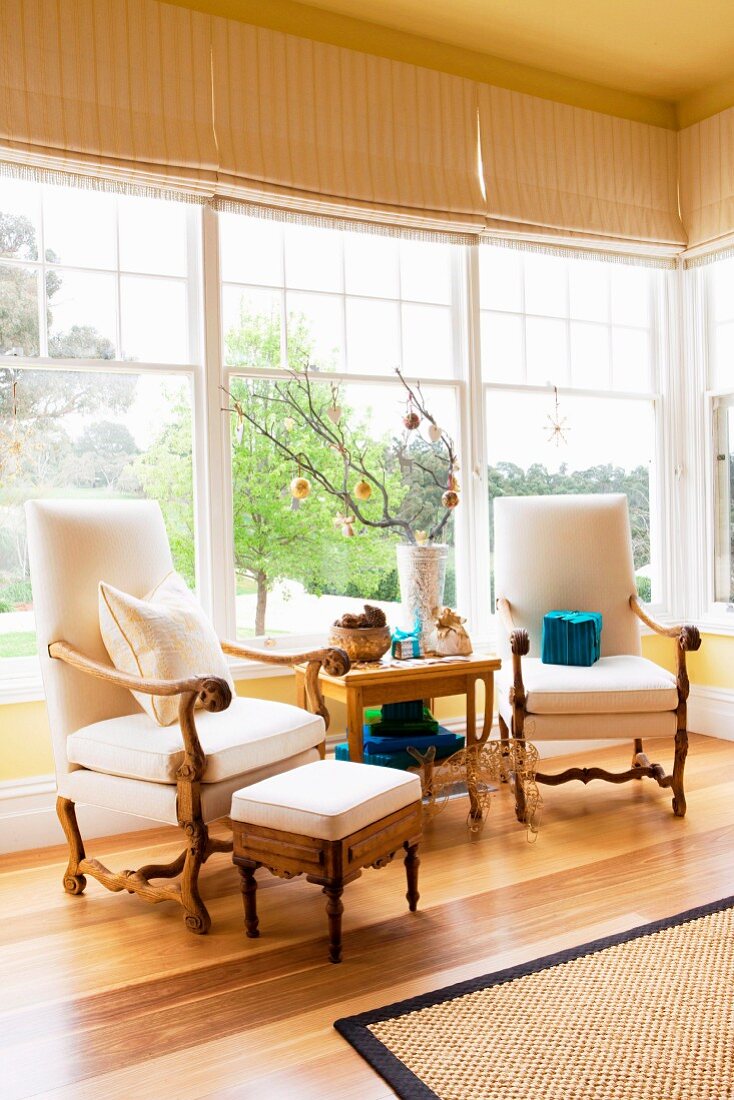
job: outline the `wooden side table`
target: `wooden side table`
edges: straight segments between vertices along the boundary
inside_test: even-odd
[[[494,673],[500,669],[501,661],[497,656],[472,654],[469,658],[424,659],[403,662],[389,660],[365,667],[352,668],[346,675],[338,677],[321,672],[319,680],[324,697],[346,704],[347,713],[347,732],[351,762],[363,762],[363,725],[365,707],[422,699],[430,704],[435,698],[462,695],[466,696],[466,745],[483,744],[489,736],[492,722],[494,690]],[[485,698],[483,729],[480,738],[476,734],[476,685],[479,680],[485,685]],[[297,705],[307,709],[305,678],[307,665],[295,665]]]

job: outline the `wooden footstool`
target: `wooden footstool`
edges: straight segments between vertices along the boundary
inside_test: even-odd
[[[233,859],[241,874],[246,933],[250,938],[259,936],[254,871],[262,865],[278,877],[291,878],[305,873],[308,881],[321,885],[327,898],[330,961],[341,962],[341,921],[343,910],[341,896],[345,885],[360,876],[362,867],[385,867],[400,849],[404,847],[410,912],[416,910],[419,896],[417,886],[422,817],[420,781],[417,776],[403,771],[343,761],[320,760],[272,777],[235,792],[232,799]]]

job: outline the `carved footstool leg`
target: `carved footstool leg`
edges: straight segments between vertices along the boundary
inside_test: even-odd
[[[255,877],[255,867],[239,865],[238,869],[241,877],[241,888],[245,914],[244,919],[247,938],[259,938],[259,920],[257,914],[257,883]]]
[[[418,873],[420,862],[418,855],[418,844],[410,844],[406,842],[404,845],[406,852],[404,862],[406,870],[407,886],[408,887],[406,895],[409,905],[409,910],[414,913],[417,909],[417,904],[420,896],[418,890]]]
[[[327,898],[327,912],[329,927],[329,954],[331,963],[341,963],[342,936],[342,916],[344,908],[341,898],[344,886],[339,883],[324,886],[323,891]]]

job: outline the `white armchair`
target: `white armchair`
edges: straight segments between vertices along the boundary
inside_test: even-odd
[[[600,768],[570,768],[558,774],[537,774],[536,781],[551,785],[596,779],[618,783],[649,776],[663,788],[672,788],[674,814],[685,816],[684,769],[687,752],[686,704],[689,688],[685,654],[701,647],[700,633],[694,626],[664,627],[651,618],[637,598],[626,496],[600,495],[500,498],[494,502],[496,596],[504,655],[509,658],[498,677],[499,733],[536,742],[545,740],[614,739],[633,742],[631,769],[613,774]],[[544,613],[563,608],[602,612],[601,659],[589,668],[542,664],[539,655]],[[641,656],[640,622],[676,641],[677,677]],[[674,740],[674,767],[671,775],[648,759],[643,749],[643,738],[665,736]],[[521,786],[516,784],[517,813],[523,819],[525,810]]]
[[[232,697],[227,681],[202,673],[179,680],[149,680],[117,671],[109,662],[99,627],[98,586],[101,579],[129,594],[142,597],[174,567],[159,505],[146,501],[33,501],[25,505],[39,652],[54,750],[58,790],[57,811],[69,844],[69,862],[63,884],[69,894],[82,894],[88,874],[113,891],[135,892],[148,901],[175,900],[182,905],[188,930],[204,934],[212,923],[198,890],[199,869],[213,852],[231,851],[232,842],[209,837],[208,823],[228,815],[232,793],[240,787],[322,757],[328,716],[318,684],[320,667],[339,675],[350,667],[342,650],[326,649],[306,653],[273,655],[232,643],[222,644],[226,653],[287,665],[308,660],[307,692],[310,711],[277,702]],[[186,847],[172,863],[113,873],[97,860],[87,858],[75,815],[75,803],[86,803],[182,827]],[[179,724],[161,728],[137,703],[130,690],[153,695],[179,696]]]

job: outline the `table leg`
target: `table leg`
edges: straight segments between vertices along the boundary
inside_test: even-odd
[[[484,744],[488,739],[491,733],[493,717],[494,687],[494,677],[493,672],[489,672],[482,677],[485,689],[484,721],[480,744]]]
[[[307,709],[307,700],[305,686],[305,676],[298,668],[295,672],[296,682],[296,705],[303,709]]]
[[[362,700],[362,693],[357,688],[347,692],[347,733],[349,748],[349,757],[352,762],[363,762],[363,734],[364,708]]]
[[[466,682],[466,747],[468,748],[476,742],[476,678],[472,676],[468,676]]]
[[[481,809],[476,790],[476,767],[475,769],[477,739],[476,734],[476,677],[468,676],[466,680],[466,759],[467,763],[466,774],[466,780],[470,803],[470,816],[475,820],[481,817]]]

